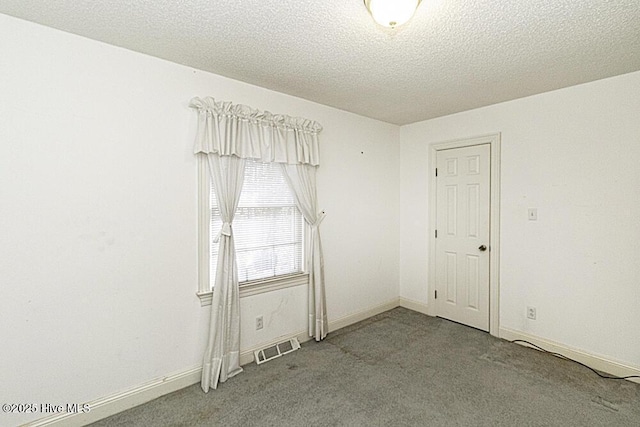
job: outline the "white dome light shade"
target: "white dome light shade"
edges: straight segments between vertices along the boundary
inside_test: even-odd
[[[379,24],[383,26],[393,28],[403,24],[410,20],[419,4],[421,0],[364,0],[365,5],[371,14],[374,20]]]

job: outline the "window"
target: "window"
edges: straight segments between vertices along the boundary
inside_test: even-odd
[[[302,272],[303,236],[303,217],[297,208],[292,194],[278,164],[274,163],[264,163],[247,159],[245,169],[245,178],[239,204],[233,221],[234,239],[238,269],[238,280],[243,282]],[[216,236],[222,226],[222,222],[213,188],[211,184],[210,205],[211,209],[210,236]],[[219,244],[214,242],[211,238],[210,276],[211,288],[214,284]]]
[[[304,218],[295,205],[295,199],[278,163],[264,163],[249,159],[245,160],[245,177],[238,207],[232,224],[240,285],[245,290],[256,285],[258,290],[266,282],[270,282],[270,286],[283,287],[307,283],[307,277],[299,278],[304,270]],[[215,192],[209,178],[205,160],[201,164],[201,187],[206,184],[206,193],[202,187],[200,192],[201,202],[201,243],[200,250],[207,252],[200,257],[200,270],[201,274],[199,295],[205,305],[214,285],[218,258],[219,242],[212,242],[222,228],[222,223]]]

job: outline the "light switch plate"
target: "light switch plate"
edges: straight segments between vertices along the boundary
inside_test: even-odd
[[[538,216],[537,213],[537,208],[529,208],[528,211],[528,219],[531,221],[537,221]]]

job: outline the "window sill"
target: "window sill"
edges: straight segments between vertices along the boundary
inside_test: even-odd
[[[244,282],[240,282],[239,286],[240,290],[240,298],[256,295],[277,290],[303,285],[307,285],[309,280],[309,275],[306,273],[302,273],[270,278]],[[197,292],[196,294],[200,300],[202,306],[212,305],[212,291],[208,291],[206,292]]]

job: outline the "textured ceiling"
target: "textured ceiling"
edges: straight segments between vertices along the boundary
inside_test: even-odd
[[[112,44],[395,124],[405,124],[615,75],[640,70],[640,0],[423,0],[413,20],[395,30],[384,29],[373,22],[361,0],[173,0],[138,1],[78,0],[0,0],[0,12]]]

